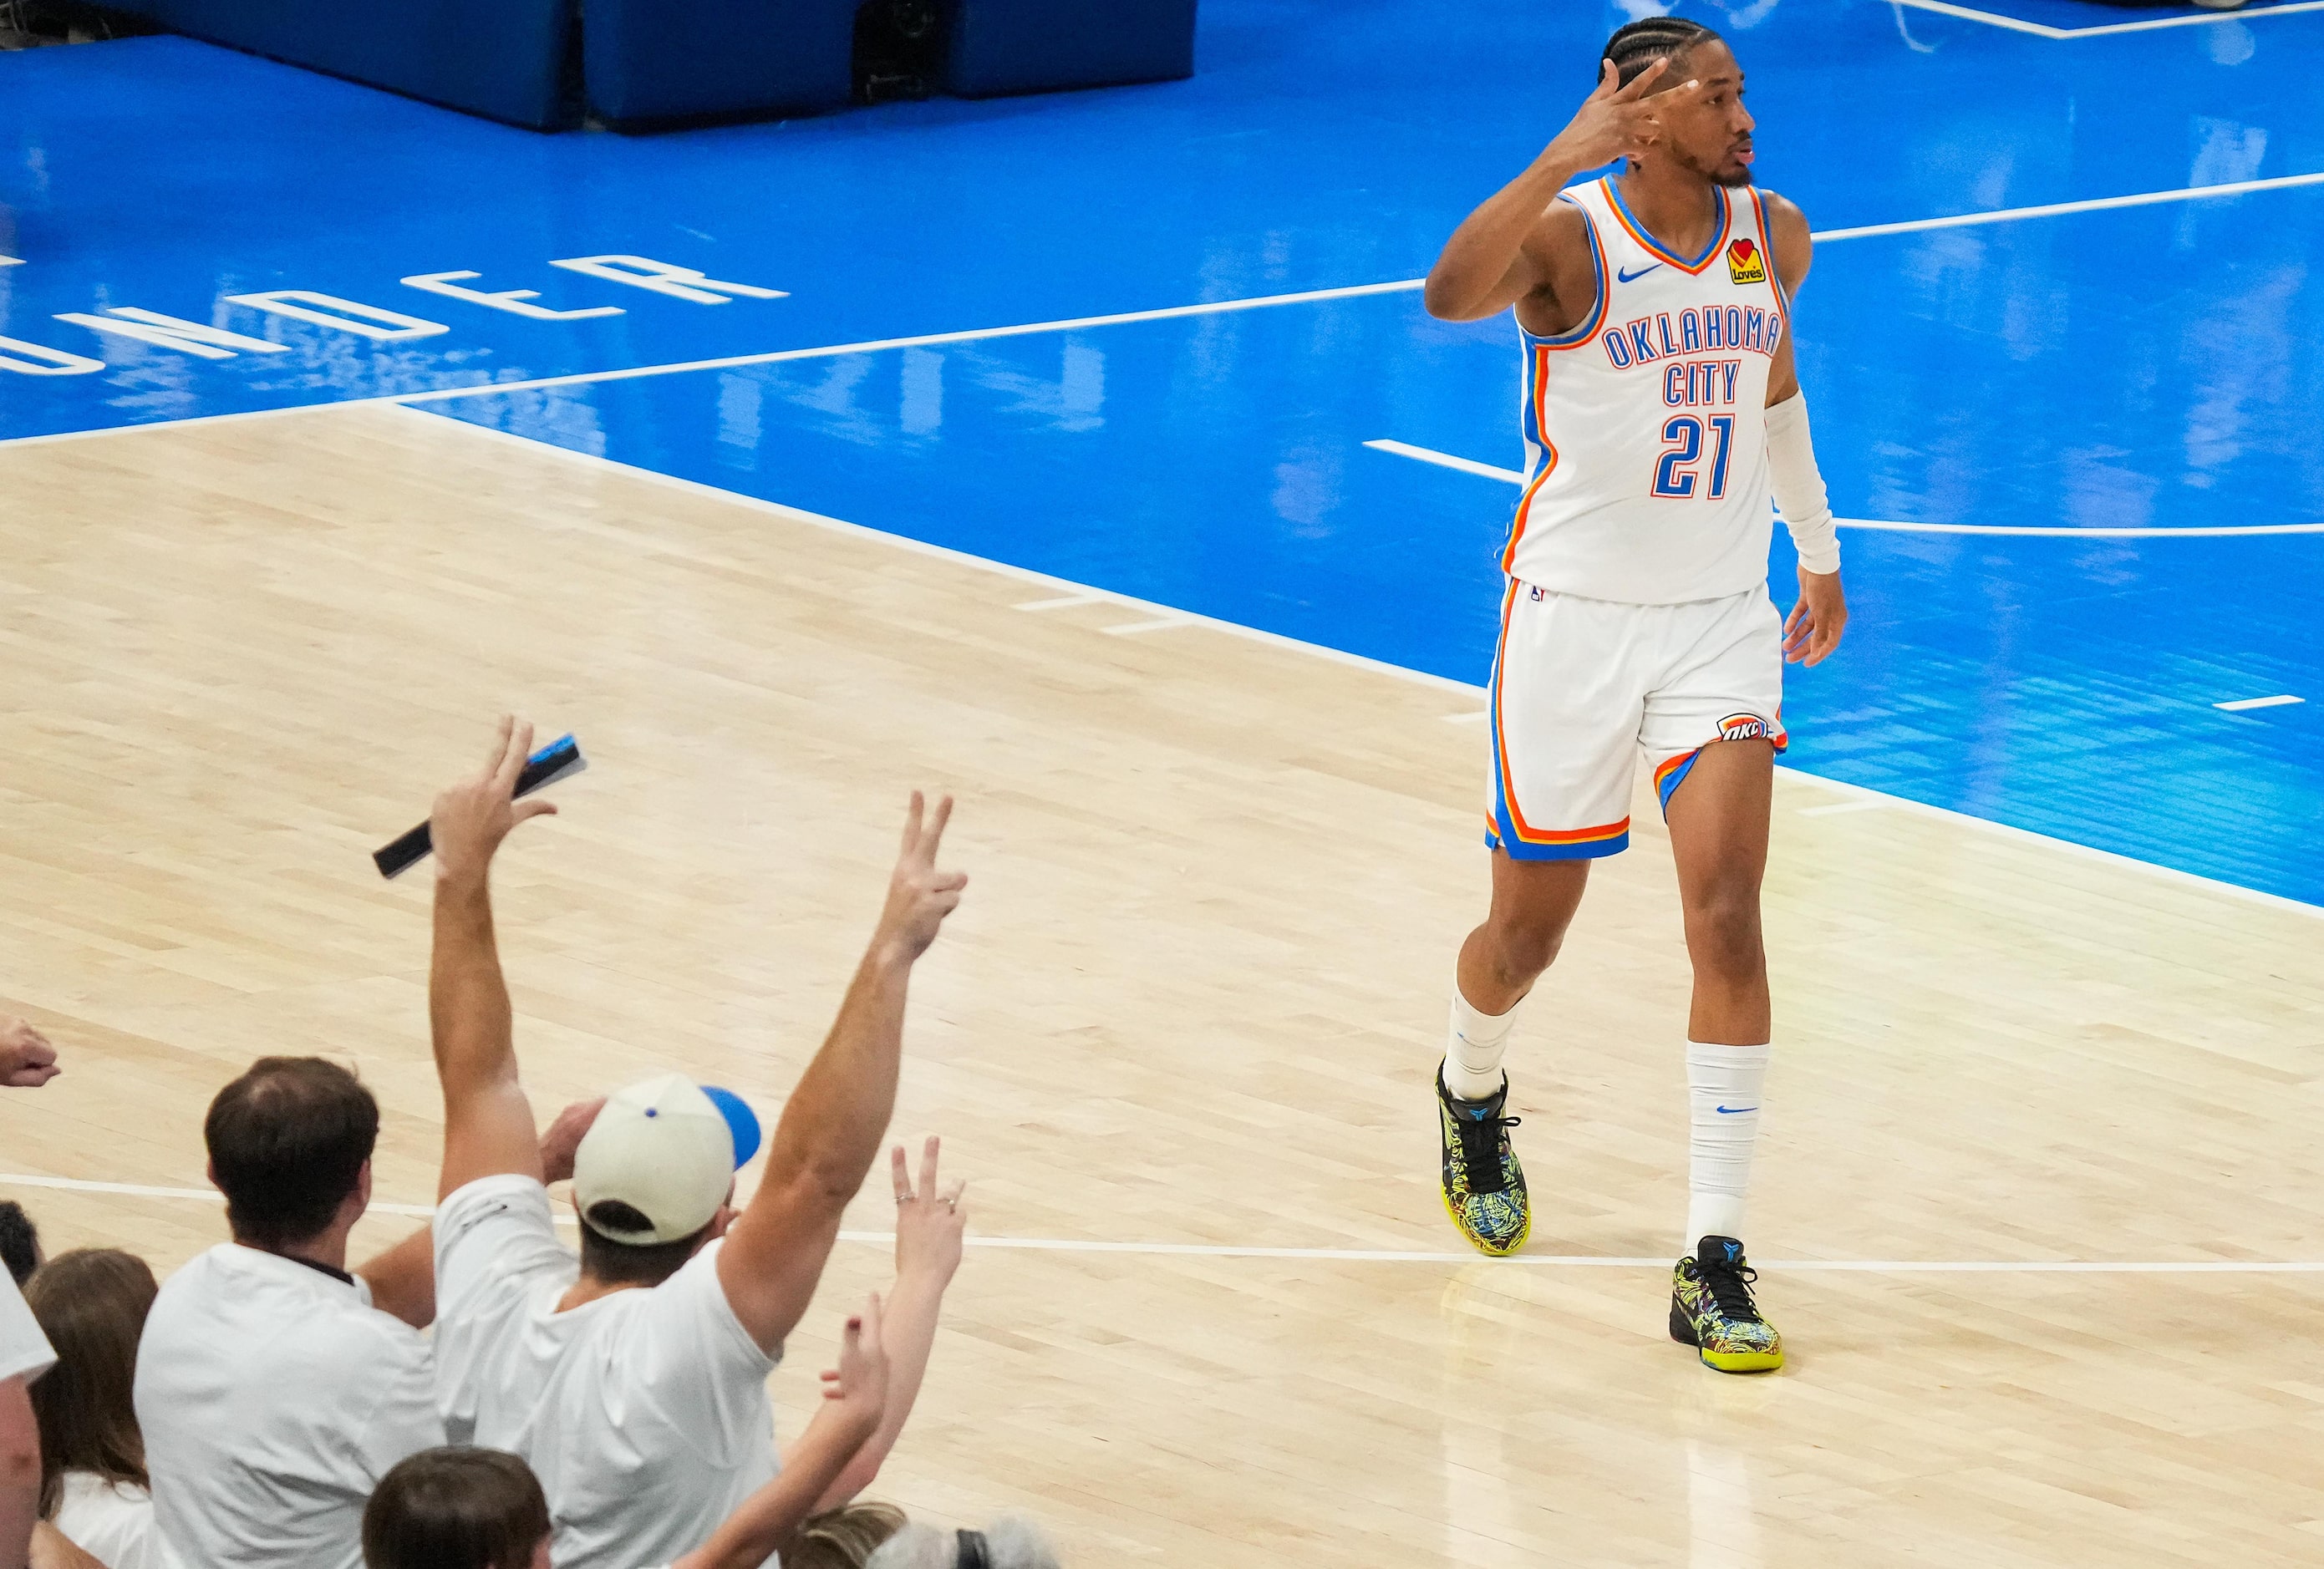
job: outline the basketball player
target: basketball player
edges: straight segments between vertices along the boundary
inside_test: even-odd
[[[1515,1252],[1531,1228],[1527,1189],[1509,1138],[1503,1055],[1517,1006],[1554,959],[1582,895],[1591,859],[1624,849],[1637,754],[1650,761],[1674,854],[1694,981],[1686,1053],[1692,1127],[1685,1255],[1676,1263],[1669,1332],[1714,1369],[1740,1373],[1781,1366],[1781,1338],[1756,1307],[1741,1240],[1743,1204],[1772,1031],[1758,911],[1785,661],[1821,662],[1839,642],[1846,615],[1833,522],[1815,463],[1790,339],[1790,304],[1810,266],[1810,228],[1795,206],[1751,186],[1754,121],[1742,104],[1743,76],[1726,43],[1699,23],[1656,16],[1621,28],[1605,47],[1599,87],[1531,167],[1461,224],[1426,280],[1426,307],[1439,318],[1479,320],[1514,305],[1525,352],[1526,484],[1500,563],[1508,577],[1493,684],[1490,913],[1460,950],[1447,1052],[1439,1075],[1443,1197],[1457,1226],[1488,1255]],[[1798,546],[1800,598],[1786,621],[1766,591],[1772,492]],[[1611,163],[1618,171],[1567,189],[1580,173]]]

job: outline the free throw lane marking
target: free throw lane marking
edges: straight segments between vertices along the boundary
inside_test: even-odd
[[[2269,696],[2218,702],[2212,705],[2217,709],[2227,711],[2242,711],[2302,703],[2306,700],[2296,695],[2279,694]]]

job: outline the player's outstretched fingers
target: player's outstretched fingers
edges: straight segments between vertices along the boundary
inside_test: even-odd
[[[916,1197],[909,1173],[907,1153],[904,1146],[899,1143],[891,1147],[891,1181],[895,1197],[899,1206]]]
[[[1633,103],[1644,97],[1653,83],[1659,79],[1667,70],[1669,63],[1666,57],[1656,57],[1635,78],[1615,96],[1619,102]],[[1608,69],[1612,69],[1612,62],[1608,61]]]
[[[929,1135],[925,1142],[922,1158],[918,1192],[934,1197],[938,1189],[938,1171],[939,1141],[936,1135]]]
[[[940,797],[925,830],[924,841],[927,859],[932,864],[939,848],[954,804],[953,797],[947,794]]]

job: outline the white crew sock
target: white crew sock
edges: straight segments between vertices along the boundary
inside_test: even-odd
[[[1758,1129],[1761,1093],[1771,1052],[1769,1045],[1733,1046],[1688,1041],[1687,1059],[1691,1129],[1688,1213],[1683,1252],[1691,1256],[1702,1236],[1716,1235],[1740,1239],[1754,1142]]]
[[[1472,1101],[1489,1099],[1500,1090],[1505,1080],[1500,1064],[1513,1023],[1516,1007],[1500,1015],[1489,1015],[1474,1008],[1462,995],[1456,977],[1451,1001],[1451,1014],[1442,1080],[1446,1089],[1456,1098]]]

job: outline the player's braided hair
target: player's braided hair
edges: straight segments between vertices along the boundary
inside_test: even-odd
[[[1629,23],[1616,31],[1606,43],[1600,62],[1610,61],[1618,68],[1618,85],[1628,85],[1656,58],[1669,58],[1675,68],[1678,57],[1702,43],[1720,38],[1711,28],[1677,16],[1650,16]],[[1676,85],[1674,79],[1665,78],[1662,86]]]

